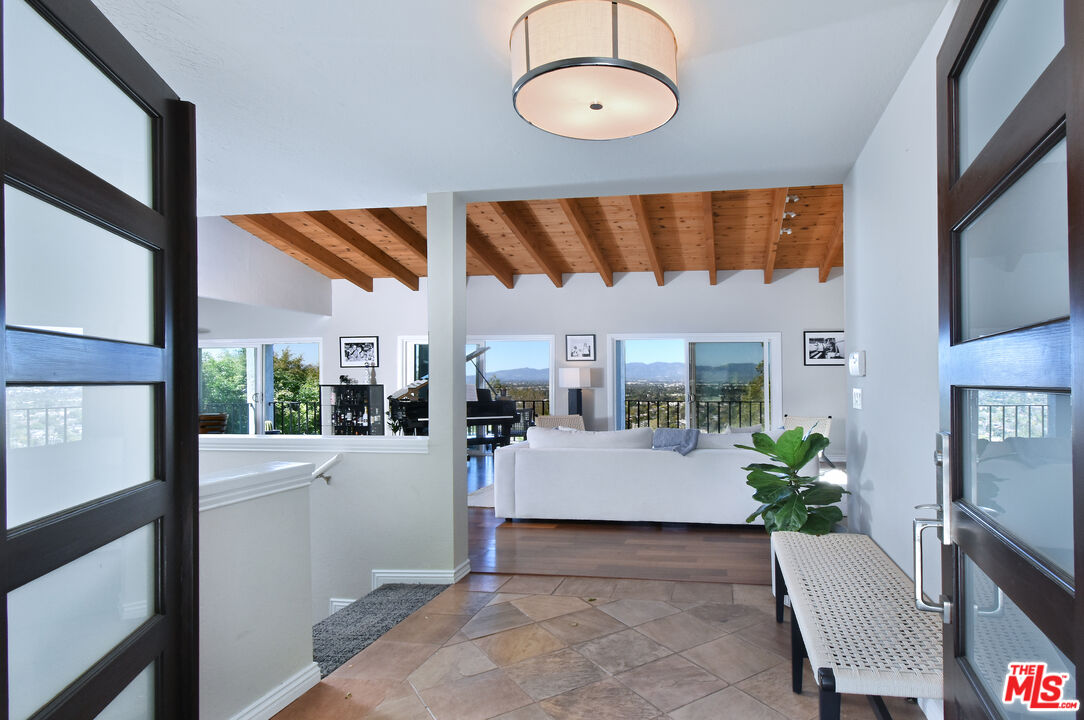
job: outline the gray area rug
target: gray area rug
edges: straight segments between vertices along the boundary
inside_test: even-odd
[[[314,660],[320,667],[321,677],[325,677],[380,637],[408,616],[434,598],[449,586],[434,584],[386,584],[313,626],[313,648]]]

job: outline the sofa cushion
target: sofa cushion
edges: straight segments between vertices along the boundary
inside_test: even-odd
[[[746,433],[733,431],[724,433],[701,433],[697,447],[701,449],[733,449],[738,445],[753,446],[752,433]],[[783,430],[772,430],[765,433],[774,440],[778,440]]]
[[[527,429],[527,440],[531,448],[542,449],[580,448],[633,449],[650,449],[652,444],[653,429],[643,428],[615,431],[573,431],[533,427]]]

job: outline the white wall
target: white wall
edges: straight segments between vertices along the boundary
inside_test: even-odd
[[[665,286],[658,287],[652,273],[616,273],[614,287],[606,288],[599,276],[591,274],[565,275],[564,288],[557,288],[544,276],[517,276],[514,290],[508,290],[491,277],[471,278],[468,283],[468,334],[479,335],[509,333],[554,334],[558,366],[573,365],[564,361],[564,334],[592,333],[597,335],[598,375],[610,371],[606,335],[621,333],[673,333],[776,332],[782,333],[783,383],[782,391],[783,413],[802,415],[833,415],[832,453],[842,453],[845,434],[846,394],[845,367],[805,367],[802,358],[803,330],[843,330],[843,273],[837,269],[826,283],[817,283],[817,269],[776,271],[774,283],[765,286],[762,271],[721,272],[719,284],[711,286],[704,272],[667,273]],[[613,428],[615,412],[603,386],[584,391],[585,419],[591,429]],[[567,391],[557,389],[555,414],[566,411]]]
[[[296,684],[295,696],[319,681],[319,670],[313,664],[311,626],[308,615],[311,583],[309,489],[312,464],[250,466],[238,473],[200,474],[199,651],[200,716],[206,718],[269,717],[295,697],[280,697],[283,684]],[[255,713],[255,708],[273,704],[278,704]]]
[[[332,314],[331,280],[221,217],[202,217],[197,219],[198,247],[198,297],[326,315]]]
[[[777,271],[772,285],[764,285],[762,271],[723,272],[717,286],[711,286],[703,272],[667,273],[665,286],[658,287],[651,273],[617,273],[613,288],[606,288],[596,274],[565,275],[564,288],[557,288],[543,275],[518,276],[511,291],[491,277],[469,277],[467,284],[467,334],[472,335],[554,335],[557,366],[564,366],[564,334],[594,333],[597,337],[599,382],[607,365],[607,333],[641,333],[782,332],[783,382],[783,411],[792,415],[833,415],[831,455],[843,455],[846,432],[846,376],[844,367],[806,367],[802,360],[802,331],[844,329],[843,273],[837,268],[826,283],[818,283],[816,269]],[[336,382],[340,373],[364,380],[366,372],[338,368],[338,339],[340,335],[380,335],[380,363],[376,378],[389,392],[397,387],[398,336],[427,334],[426,277],[416,293],[394,280],[376,280],[371,294],[342,280],[333,281],[333,312],[330,319],[200,299],[200,325],[212,331],[200,338],[323,336],[325,364],[320,373],[324,382]],[[585,416],[590,429],[613,427],[613,413],[604,387],[584,391]],[[554,413],[566,412],[568,392],[557,388]]]
[[[866,350],[867,377],[851,378],[851,385],[863,390],[863,409],[848,412],[847,450],[852,529],[869,533],[903,569],[911,572],[911,521],[916,515],[913,505],[937,502],[932,452],[939,423],[935,67],[937,54],[958,2],[951,0],[936,23],[844,183],[844,206],[848,350]],[[936,595],[939,579],[936,545],[930,537],[926,559],[928,593]]]

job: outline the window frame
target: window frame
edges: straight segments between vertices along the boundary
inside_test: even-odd
[[[618,406],[619,395],[616,382],[619,375],[623,377],[623,373],[619,373],[615,364],[618,359],[617,346],[618,341],[637,340],[681,340],[684,344],[684,382],[687,401],[689,394],[689,347],[692,343],[707,342],[759,342],[768,344],[767,354],[769,365],[765,390],[770,416],[766,424],[771,428],[783,427],[783,415],[782,332],[698,333],[648,333],[612,333],[606,335],[608,355],[605,371],[605,388],[613,417],[611,429],[625,429],[624,408]],[[685,426],[689,426],[689,403],[685,402]]]
[[[322,337],[305,337],[301,338],[271,338],[221,339],[217,338],[198,341],[198,349],[256,347],[256,394],[260,395],[260,400],[254,402],[253,425],[254,433],[234,434],[235,438],[257,435],[265,435],[264,423],[267,418],[266,407],[266,376],[259,370],[266,362],[267,346],[286,344],[316,344],[318,349],[319,384],[327,384],[324,374],[325,362],[324,342]],[[199,378],[202,378],[202,363],[200,359],[197,363]]]

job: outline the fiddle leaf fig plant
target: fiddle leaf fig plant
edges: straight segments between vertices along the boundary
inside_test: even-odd
[[[823,481],[818,478],[800,475],[801,470],[829,445],[829,440],[817,432],[804,436],[804,428],[798,427],[782,433],[776,441],[764,433],[753,433],[753,447],[741,445],[735,446],[763,454],[776,463],[753,463],[741,469],[748,471],[747,484],[755,490],[753,498],[763,504],[745,520],[749,524],[759,516],[763,517],[766,531],[770,534],[778,530],[797,531],[813,535],[822,535],[830,532],[834,524],[845,517],[839,507],[835,506],[848,491],[837,485]]]

